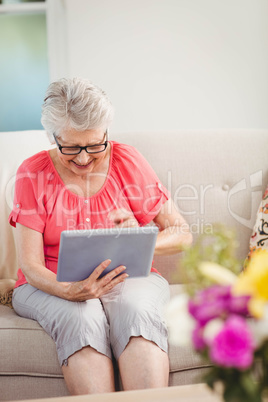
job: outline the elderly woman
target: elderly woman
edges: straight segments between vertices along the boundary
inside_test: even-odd
[[[113,113],[112,105],[104,92],[87,80],[75,78],[56,81],[48,87],[42,110],[42,123],[51,141],[57,146],[49,151],[43,151],[25,160],[19,168],[17,174],[13,211],[10,216],[10,223],[17,228],[19,263],[18,279],[13,296],[13,307],[19,315],[36,320],[55,341],[59,360],[67,386],[71,394],[80,394],[115,391],[112,357],[117,360],[124,390],[166,386],[168,382],[169,366],[167,351],[167,329],[162,315],[163,309],[169,298],[169,287],[167,282],[154,268],[147,278],[126,279],[124,267],[120,266],[101,278],[101,274],[109,264],[109,260],[103,261],[86,280],[74,283],[58,282],[56,278],[60,234],[64,230],[71,230],[116,227],[143,226],[153,221],[160,229],[154,254],[176,254],[182,247],[191,243],[191,236],[186,223],[176,209],[167,192],[150,166],[137,150],[130,146],[108,140],[108,129],[112,121]]]

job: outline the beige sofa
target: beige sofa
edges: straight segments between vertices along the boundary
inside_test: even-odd
[[[243,260],[247,253],[249,240],[261,194],[268,181],[268,131],[254,130],[212,130],[208,131],[179,131],[171,133],[136,133],[112,135],[112,139],[134,145],[140,150],[152,165],[162,181],[170,190],[176,204],[189,223],[195,238],[201,232],[211,229],[212,222],[222,222],[237,230],[240,247],[237,255]],[[0,346],[1,350],[0,369],[0,400],[14,400],[68,395],[57,358],[54,343],[36,322],[18,317],[13,310],[6,306],[0,304]],[[14,230],[8,223],[8,217],[12,203],[12,193],[14,186],[14,175],[19,164],[27,157],[43,149],[48,149],[50,145],[43,131],[18,132],[0,133],[1,164],[0,171],[0,195],[1,199],[0,220],[0,288],[7,290],[11,288],[16,277],[17,266]],[[169,352],[170,360],[170,385],[190,384],[201,381],[201,376],[206,370],[206,366],[191,349],[171,347]],[[155,258],[155,265],[171,283],[175,281],[171,274],[178,270],[180,255]],[[171,284],[171,294],[179,293],[180,284]],[[2,296],[2,303],[8,301]]]

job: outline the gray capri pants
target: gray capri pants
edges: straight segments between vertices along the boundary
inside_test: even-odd
[[[165,279],[156,273],[152,273],[146,278],[129,278],[117,285],[110,291],[99,299],[91,299],[84,302],[72,302],[43,292],[27,284],[21,286],[15,289],[13,295],[13,306],[16,313],[23,317],[32,319],[37,321],[52,338],[56,344],[57,352],[60,365],[67,365],[69,356],[86,346],[90,346],[111,359],[113,354],[117,361],[127,345],[131,337],[140,336],[155,343],[164,351],[168,352],[167,329],[163,316],[163,310],[170,297],[169,285]]]

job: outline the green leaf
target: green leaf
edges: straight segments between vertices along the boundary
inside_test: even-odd
[[[220,224],[215,224],[212,229],[212,233],[205,233],[199,236],[197,240],[193,246],[186,249],[181,264],[183,272],[180,272],[180,277],[182,274],[185,284],[186,282],[186,290],[190,295],[194,295],[197,291],[205,288],[213,284],[213,282],[201,274],[198,267],[201,262],[207,261],[214,262],[228,269],[234,273],[238,274],[243,264],[237,259],[235,254],[238,245],[235,232]],[[172,279],[176,280],[176,276]]]

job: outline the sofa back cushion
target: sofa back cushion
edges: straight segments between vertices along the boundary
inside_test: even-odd
[[[248,252],[249,240],[256,217],[256,213],[264,190],[268,181],[268,130],[222,130],[182,130],[174,132],[151,132],[114,135],[112,139],[135,145],[147,159],[155,170],[161,180],[169,189],[180,212],[188,222],[195,239],[200,234],[211,230],[212,224],[220,222],[235,230],[240,245],[237,251],[237,257],[243,262]],[[160,270],[170,282],[183,281],[179,268],[181,255],[155,258],[155,267]],[[172,276],[175,269],[180,275]]]
[[[8,217],[11,211],[13,204],[13,199],[16,171],[20,164],[28,157],[44,149],[48,149],[52,146],[43,130],[33,131],[5,132],[0,132],[0,148],[1,152],[0,165],[0,206],[1,204],[0,216],[0,279],[16,279],[18,266],[15,239],[15,229],[10,226],[8,222]]]

